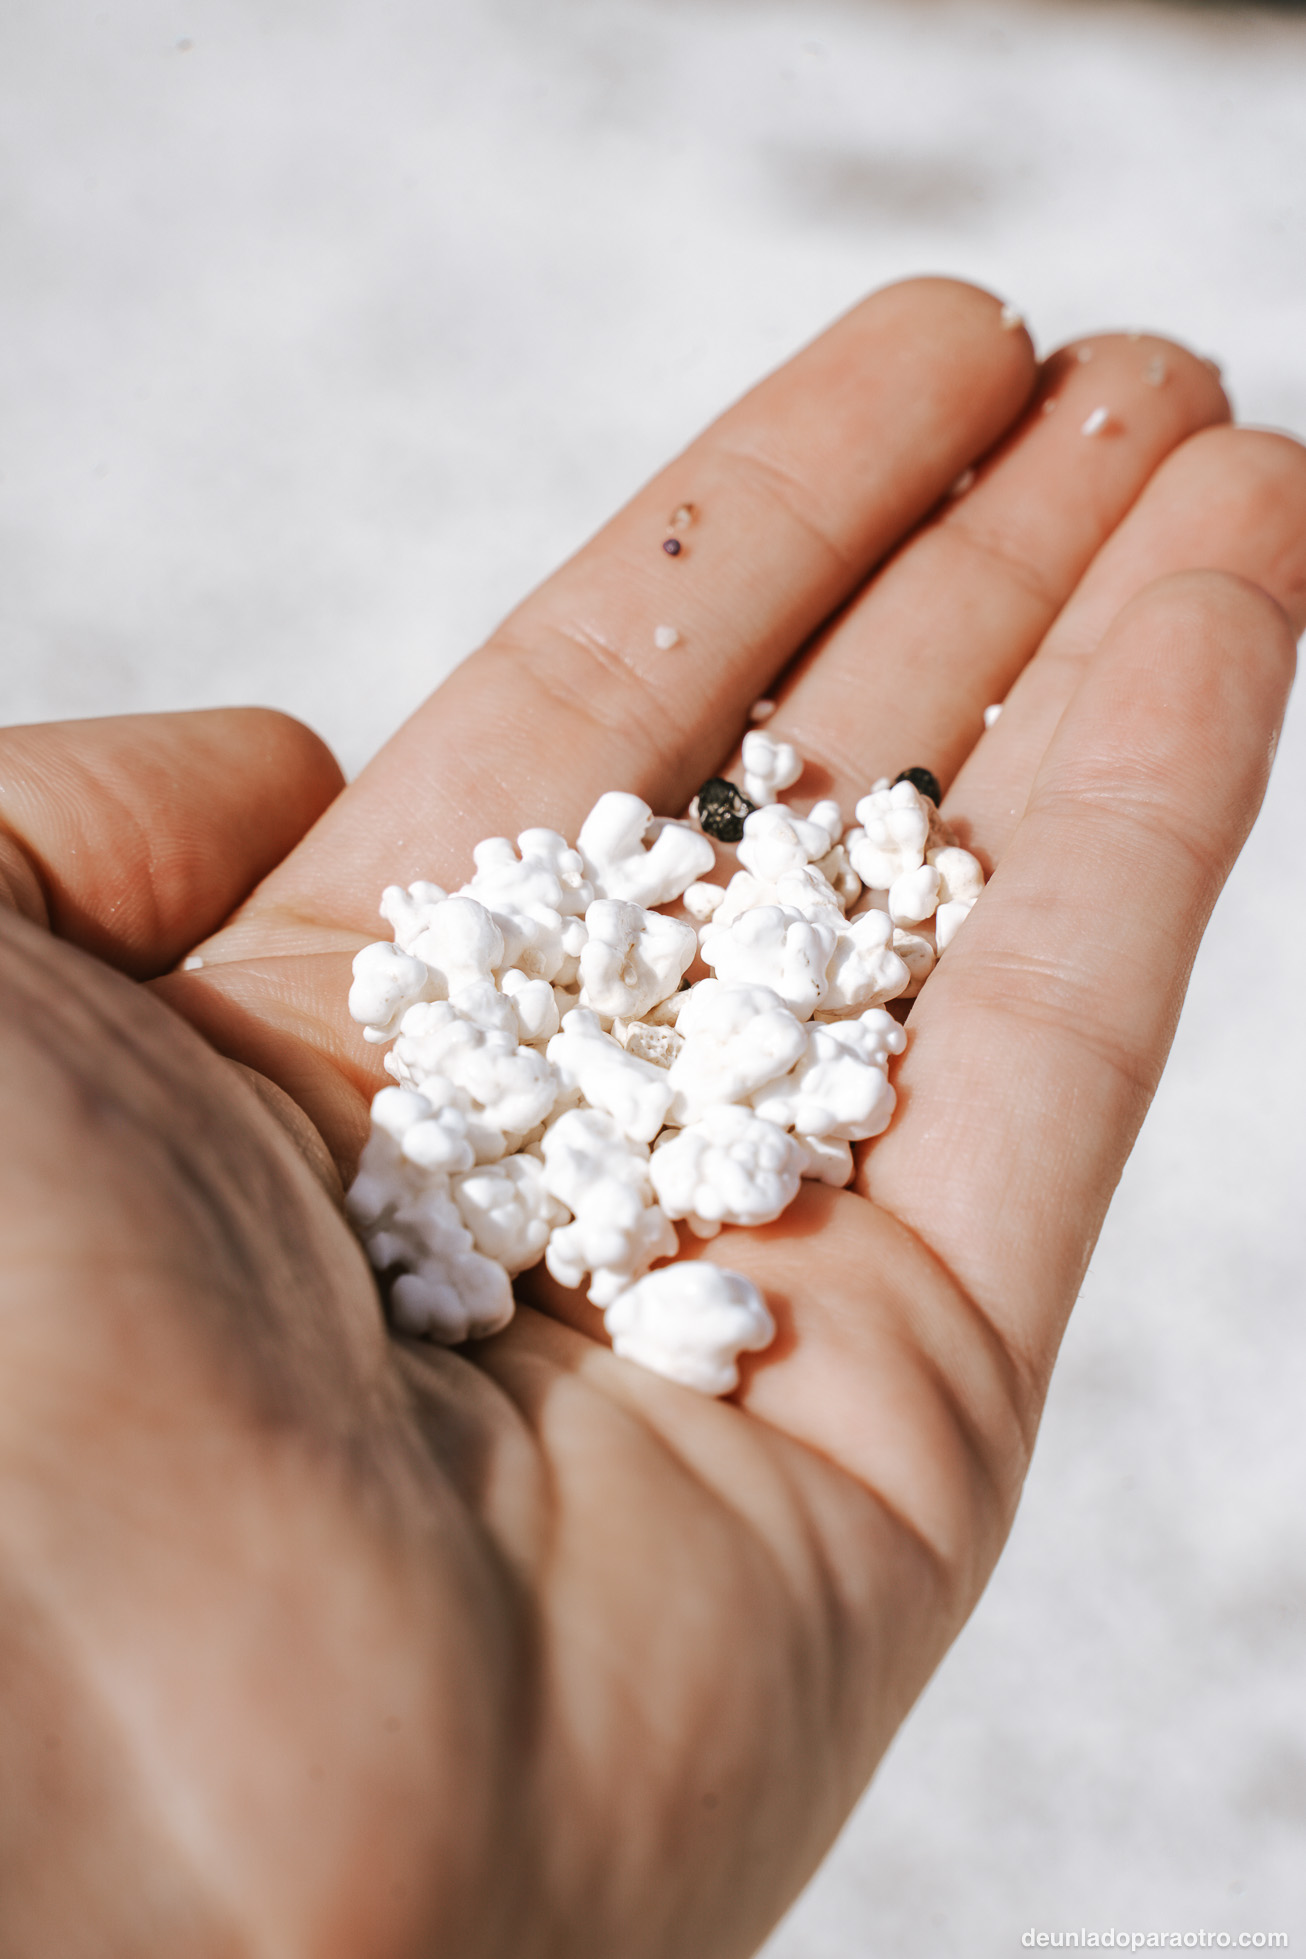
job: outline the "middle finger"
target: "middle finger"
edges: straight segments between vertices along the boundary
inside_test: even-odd
[[[877,776],[924,764],[946,785],[980,736],[986,703],[1000,701],[1031,657],[1086,569],[1166,456],[1197,429],[1228,419],[1228,405],[1213,370],[1188,352],[1159,340],[1114,334],[1081,342],[1049,358],[1038,394],[1020,424],[933,520],[916,533],[807,654],[783,688],[770,731],[793,743],[807,762],[800,793],[851,802]],[[1106,401],[1111,417],[1099,430],[1092,419]]]
[[[596,796],[612,786],[634,791],[664,810],[682,807],[743,726],[750,702],[938,499],[961,467],[991,446],[1019,413],[1034,382],[1031,350],[1024,332],[1004,330],[999,301],[957,281],[917,280],[875,294],[725,414],[534,594],[414,715],[259,895],[254,915],[264,945],[278,905],[372,930],[378,893],[386,881],[455,875],[480,836],[545,823],[571,834]]]

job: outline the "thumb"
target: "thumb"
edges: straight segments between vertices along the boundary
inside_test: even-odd
[[[44,724],[0,730],[0,901],[137,979],[166,972],[185,951],[216,929],[295,845],[344,785],[339,767],[321,740],[298,721],[266,708],[235,708]]]

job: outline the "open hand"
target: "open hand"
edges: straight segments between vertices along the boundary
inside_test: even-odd
[[[0,1272],[0,1947],[22,1953],[400,1955],[716,1959],[750,1953],[818,1862],[903,1716],[979,1594],[1010,1524],[1058,1341],[1113,1188],[1163,1064],[1201,928],[1258,806],[1306,609],[1306,455],[1287,438],[1232,430],[1215,375],[1183,350],[1136,336],[1101,336],[1042,364],[986,293],[922,280],[876,295],[733,409],[508,620],[345,790],[314,738],[277,717],[248,711],[14,730],[0,738],[3,1262]],[[702,1250],[760,1285],[781,1332],[719,1404],[616,1360],[583,1298],[538,1290],[503,1334],[459,1352],[394,1340],[338,1204],[382,1073],[344,1011],[351,955],[375,936],[383,883],[464,877],[476,839],[543,823],[571,834],[599,792],[619,786],[670,812],[723,769],[760,694],[807,761],[801,794],[851,801],[876,775],[923,763],[944,781],[947,819],[995,875],[912,1010],[893,1127],[864,1152],[852,1190],[809,1186],[775,1226],[726,1233]],[[679,556],[661,550],[672,510],[695,507]]]

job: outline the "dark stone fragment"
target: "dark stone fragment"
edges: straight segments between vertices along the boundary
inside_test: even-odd
[[[663,540],[662,548],[666,554],[673,557],[679,555],[683,548],[681,541],[675,537],[668,537]]]
[[[745,819],[757,806],[733,784],[725,778],[709,778],[698,791],[698,818],[701,830],[724,843],[737,843],[743,838]]]
[[[941,787],[936,777],[928,768],[912,767],[901,772],[894,780],[894,785],[905,780],[910,781],[920,794],[930,799],[938,807],[941,802]]]

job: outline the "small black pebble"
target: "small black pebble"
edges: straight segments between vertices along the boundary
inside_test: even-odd
[[[928,768],[912,767],[901,772],[894,780],[894,786],[905,780],[910,781],[920,794],[928,798],[938,807],[941,802],[941,787],[936,777]]]
[[[723,842],[738,843],[743,837],[745,819],[757,806],[734,785],[725,778],[709,778],[698,791],[698,821],[703,832]]]
[[[680,555],[683,547],[681,541],[673,536],[663,539],[662,549],[670,556]]]

